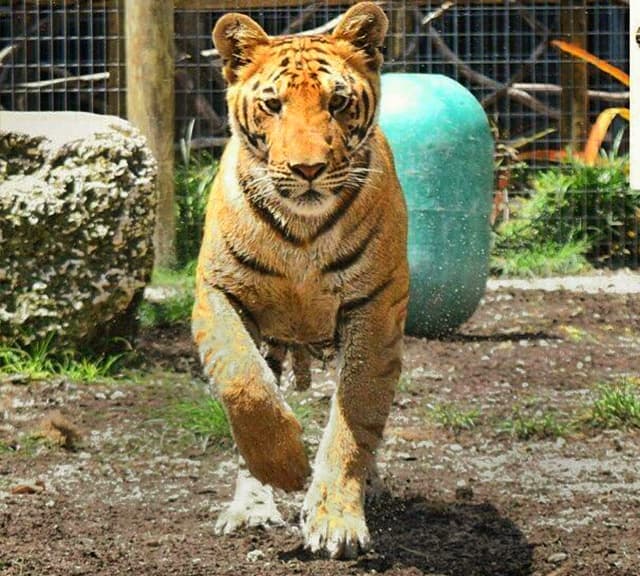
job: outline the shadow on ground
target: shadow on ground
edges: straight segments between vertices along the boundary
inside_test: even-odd
[[[367,506],[367,516],[374,549],[359,559],[356,566],[364,572],[384,573],[388,571],[395,573],[399,570],[413,574],[414,570],[432,576],[527,576],[532,573],[533,547],[527,540],[516,524],[500,515],[495,507],[488,503],[438,502],[428,501],[421,497],[400,498],[388,495]],[[313,562],[319,559],[301,546],[279,554],[280,560],[288,561],[295,558],[303,562]]]
[[[518,527],[510,520],[500,515],[494,506],[488,503],[453,503],[428,501],[421,497],[401,498],[388,496],[372,504],[367,511],[369,527],[374,541],[375,553],[363,558],[358,564],[364,569],[382,572],[394,566],[414,567],[425,573],[458,576],[524,576],[532,573],[532,547]]]

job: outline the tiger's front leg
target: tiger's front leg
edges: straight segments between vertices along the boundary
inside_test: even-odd
[[[230,422],[235,441],[252,475],[261,482],[289,491],[302,489],[309,472],[309,465],[301,436],[302,428],[278,388],[276,378],[259,351],[238,313],[223,291],[210,285],[198,273],[196,288],[196,297],[192,320],[192,329],[206,375],[212,379],[218,389]]]
[[[407,294],[406,279],[397,279],[371,301],[353,308],[345,313],[342,328],[340,381],[332,402],[330,417],[315,460],[313,480],[305,498],[302,514],[302,527],[306,546],[314,552],[325,551],[333,558],[352,558],[369,547],[370,537],[364,515],[364,501],[367,473],[371,467],[375,449],[379,444],[388,415],[401,369],[402,341]]]

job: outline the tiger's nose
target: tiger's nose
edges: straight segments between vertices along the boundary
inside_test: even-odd
[[[322,163],[308,164],[300,163],[298,164],[289,164],[290,170],[294,173],[310,182],[316,178],[326,169],[327,165],[326,163]]]

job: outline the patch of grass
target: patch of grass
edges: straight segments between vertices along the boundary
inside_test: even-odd
[[[54,376],[60,376],[82,382],[90,382],[107,378],[115,372],[117,365],[123,354],[92,357],[82,355],[76,351],[56,349],[53,345],[51,337],[25,348],[14,346],[0,346],[0,374],[9,375],[20,375],[28,379],[42,379]]]
[[[492,256],[491,264],[493,272],[510,277],[538,277],[577,274],[585,272],[591,268],[586,257],[588,246],[586,242],[569,242],[565,244],[559,244],[555,242],[548,242],[538,245],[527,246],[520,249],[507,248]]]
[[[480,411],[476,409],[472,409],[466,410],[459,408],[453,404],[438,404],[431,409],[430,414],[433,420],[439,425],[455,433],[461,432],[465,430],[471,430],[477,426],[480,418]]]
[[[186,293],[176,293],[160,300],[152,301],[145,300],[140,304],[139,312],[140,322],[143,327],[163,327],[190,322],[194,300],[193,293],[190,291]]]
[[[501,423],[498,427],[498,432],[506,432],[520,440],[541,439],[552,439],[564,436],[569,432],[569,424],[562,420],[560,416],[554,411],[540,409],[533,411],[520,407],[516,407],[513,411],[512,416]]]
[[[169,410],[169,421],[175,426],[192,433],[198,438],[203,440],[221,442],[231,438],[231,428],[222,405],[218,400],[211,398],[200,398],[195,400],[188,400],[176,403]]]
[[[194,299],[195,279],[195,260],[180,270],[161,269],[154,269],[150,288],[158,290],[159,295],[145,300],[141,303],[138,313],[142,327],[165,327],[177,324],[190,322]]]
[[[627,378],[612,384],[601,384],[596,389],[596,396],[588,411],[581,420],[592,427],[608,429],[640,428],[640,387],[638,379]]]

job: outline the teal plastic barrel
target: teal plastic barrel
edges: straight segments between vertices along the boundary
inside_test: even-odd
[[[397,171],[407,202],[409,218],[408,253],[411,283],[406,332],[414,336],[433,337],[451,332],[471,316],[483,295],[488,274],[491,236],[489,218],[492,205],[493,173],[493,140],[486,116],[480,104],[470,92],[453,80],[441,75],[417,74],[387,74],[382,76],[382,94],[380,110],[380,124],[393,150]]]

